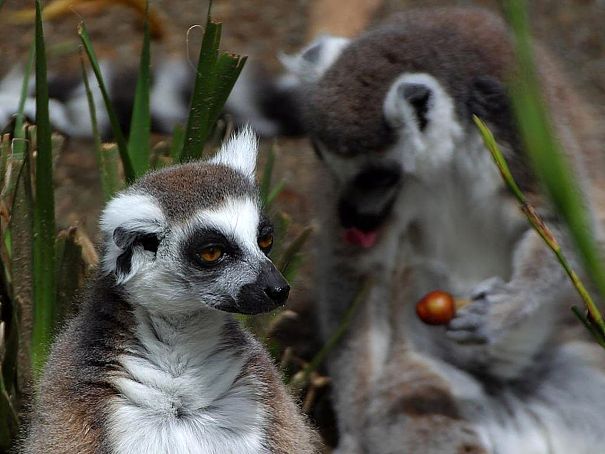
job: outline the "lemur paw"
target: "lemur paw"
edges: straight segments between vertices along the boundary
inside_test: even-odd
[[[471,302],[457,312],[455,317],[451,320],[447,327],[446,332],[447,337],[456,342],[462,344],[486,344],[492,341],[496,336],[500,322],[499,317],[501,313],[502,304],[509,300],[509,295],[507,295],[505,282],[500,278],[494,277],[484,281],[477,286],[471,295]]]

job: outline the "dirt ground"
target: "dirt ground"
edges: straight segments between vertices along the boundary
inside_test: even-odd
[[[591,101],[601,115],[605,115],[605,0],[534,0],[530,2],[534,35],[556,54],[583,96]],[[290,52],[299,49],[308,41],[314,2],[310,0],[215,0],[212,16],[224,22],[222,48],[249,56],[275,71],[280,70],[276,55],[279,51]],[[78,39],[75,28],[81,19],[85,20],[98,53],[132,65],[137,61],[141,37],[141,20],[132,11],[120,5],[100,11],[80,8],[65,17],[45,24],[50,71],[78,71]],[[59,225],[80,224],[94,237],[98,215],[102,203],[100,186],[90,143],[70,140],[59,162],[56,173],[56,202]],[[275,146],[278,154],[276,177],[286,179],[287,185],[279,200],[280,206],[300,225],[312,223],[312,211],[307,193],[315,160],[305,140],[278,140]],[[167,54],[189,55],[196,56],[201,36],[201,28],[188,29],[205,21],[207,0],[155,0],[151,3],[159,13],[165,32],[164,40],[154,43],[153,52],[156,60]],[[8,72],[12,66],[24,62],[33,34],[32,24],[18,25],[6,21],[10,12],[32,6],[33,0],[7,0],[0,12],[0,77]],[[496,8],[497,1],[385,0],[375,15],[374,22],[407,6],[470,4]],[[307,307],[309,279],[301,278],[294,287],[293,300],[296,307]],[[301,276],[309,276],[310,269],[308,263]],[[351,2],[342,0],[342,8],[348,8]]]

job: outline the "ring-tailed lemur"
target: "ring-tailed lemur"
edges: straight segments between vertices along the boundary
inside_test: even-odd
[[[290,287],[267,256],[272,244],[272,226],[260,210],[258,192],[253,180],[257,140],[248,129],[226,143],[215,158],[207,162],[190,163],[152,172],[110,201],[101,218],[101,228],[105,238],[101,269],[91,285],[79,313],[58,336],[45,368],[24,451],[28,453],[125,453],[223,454],[262,453],[317,453],[316,437],[296,408],[264,348],[238,325],[229,312],[252,314],[265,312],[285,303]]]
[[[557,454],[598,452],[605,425],[605,356],[592,341],[585,341],[579,325],[568,324],[569,304],[578,300],[556,259],[531,228],[506,189],[470,117],[475,113],[489,123],[507,156],[515,178],[559,235],[564,233],[559,221],[540,191],[525,158],[503,80],[512,75],[515,64],[509,31],[500,19],[480,9],[415,9],[353,40],[324,37],[285,62],[298,84],[289,85],[304,115],[302,122],[324,166],[318,175],[320,230],[317,265],[318,312],[324,337],[333,333],[366,275],[375,282],[343,342],[328,361],[340,434],[338,453],[440,453]],[[541,50],[537,65],[558,136],[570,157],[593,215],[604,181],[599,157],[590,136],[590,121],[568,83]],[[426,292],[441,288],[473,302],[460,311],[447,327],[427,327],[415,316],[414,305]]]

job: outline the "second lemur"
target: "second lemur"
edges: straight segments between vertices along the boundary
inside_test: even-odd
[[[514,75],[515,59],[509,30],[500,18],[480,9],[428,9],[411,10],[353,40],[323,37],[296,56],[283,58],[290,72],[274,89],[286,92],[279,99],[294,99],[301,114],[300,124],[310,138],[321,161],[316,188],[321,229],[317,249],[317,311],[325,339],[336,330],[365,277],[371,276],[374,285],[347,331],[346,339],[335,350],[326,364],[333,381],[333,394],[340,435],[338,453],[405,453],[590,454],[598,451],[605,426],[605,356],[572,316],[568,306],[581,303],[555,257],[532,228],[505,187],[471,119],[475,113],[488,123],[505,153],[516,180],[558,236],[566,244],[565,228],[542,192],[528,162],[513,115],[506,81]],[[537,68],[558,138],[567,152],[592,218],[595,233],[602,236],[604,166],[590,115],[551,59],[537,47]],[[413,308],[423,295],[439,288],[471,301],[445,328],[422,325]]]

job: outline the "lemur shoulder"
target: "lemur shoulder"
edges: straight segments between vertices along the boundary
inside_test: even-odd
[[[317,313],[325,338],[333,332],[366,276],[375,282],[344,340],[326,363],[333,380],[334,400],[340,434],[338,453],[456,453],[592,453],[599,444],[605,400],[593,398],[605,392],[604,358],[592,340],[587,341],[581,327],[570,322],[569,305],[580,304],[558,262],[529,225],[505,187],[473,123],[472,113],[486,120],[506,154],[516,180],[567,247],[565,229],[541,191],[528,162],[513,115],[506,81],[514,75],[515,62],[510,32],[501,19],[483,10],[445,8],[410,10],[354,39],[323,37],[297,55],[283,58],[289,72],[280,85],[301,111],[300,126],[309,137],[322,164],[315,190],[318,201]],[[537,67],[556,132],[577,175],[580,190],[585,195],[596,233],[601,236],[603,169],[589,113],[547,53],[537,47]],[[429,327],[419,321],[414,311],[415,301],[436,288],[473,301],[445,327]]]
[[[185,164],[150,173],[110,201],[102,214],[101,227],[104,237],[101,268],[92,280],[78,315],[62,330],[53,346],[41,382],[23,452],[56,454],[115,453],[215,453],[318,453],[317,439],[287,392],[265,349],[232,318],[231,312],[251,314],[265,312],[285,303],[290,287],[266,255],[272,244],[272,225],[262,212],[254,179],[257,140],[248,129],[226,143],[216,157],[209,161]]]

